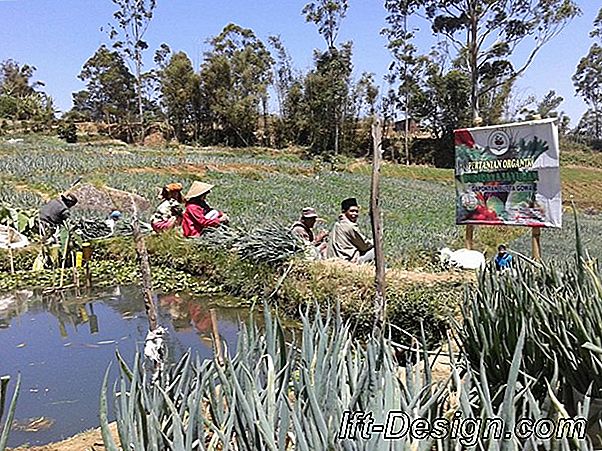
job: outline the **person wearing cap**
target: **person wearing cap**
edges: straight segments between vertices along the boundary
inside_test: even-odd
[[[180,183],[171,183],[166,185],[162,188],[161,197],[163,200],[156,210],[151,219],[151,226],[154,231],[158,233],[172,228],[181,223],[183,211],[181,205],[183,200],[181,192],[183,187]]]
[[[185,197],[186,201],[185,211],[183,215],[182,224],[183,233],[185,237],[197,237],[201,235],[206,228],[214,227],[218,227],[229,222],[229,218],[223,212],[213,209],[207,204],[206,199],[214,185],[201,182],[195,181],[188,192]]]
[[[110,229],[110,234],[113,235],[117,221],[121,220],[123,216],[121,212],[117,210],[113,210],[109,215],[105,221],[105,223]]]
[[[359,206],[355,198],[349,198],[342,201],[341,208],[342,212],[334,226],[330,236],[327,253],[328,258],[336,258],[360,264],[370,262],[374,260],[374,251],[372,242],[364,237],[357,226],[357,221],[359,214]]]
[[[73,194],[62,194],[59,198],[51,200],[42,207],[39,213],[41,234],[46,238],[49,238],[54,235],[60,226],[64,224],[66,220],[70,217],[70,208],[77,204],[78,200]]]
[[[324,258],[326,254],[326,238],[328,237],[328,233],[324,231],[320,231],[315,237],[313,229],[318,220],[318,216],[315,209],[311,207],[307,207],[302,210],[299,220],[291,226],[291,233],[302,240],[314,246],[316,252],[315,257],[318,259]]]

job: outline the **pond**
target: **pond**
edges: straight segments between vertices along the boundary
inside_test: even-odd
[[[108,290],[91,292],[83,296],[67,292],[48,294],[25,291],[0,296],[0,375],[9,374],[11,378],[10,393],[19,372],[22,382],[13,426],[8,445],[12,447],[24,444],[39,445],[60,440],[99,425],[98,408],[102,378],[110,362],[116,362],[115,353],[117,348],[127,363],[132,364],[136,350],[142,350],[148,327],[141,290],[136,287],[119,287]],[[213,358],[213,352],[211,335],[210,300],[174,295],[165,295],[157,297],[159,323],[170,331],[166,342],[170,360],[176,359],[190,348],[202,358]],[[240,321],[244,321],[249,315],[248,309],[216,307],[220,336],[231,352],[235,351]]]

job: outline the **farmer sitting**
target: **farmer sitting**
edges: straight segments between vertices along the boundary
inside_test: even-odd
[[[228,224],[229,218],[225,214],[220,211],[212,209],[206,202],[206,198],[214,186],[203,182],[195,181],[186,195],[186,207],[183,215],[182,226],[184,237],[197,237],[201,235],[204,229],[212,227],[218,227],[223,224]]]
[[[495,258],[494,262],[497,270],[501,271],[509,269],[513,266],[513,258],[511,254],[507,252],[506,246],[501,243],[498,247],[498,253]]]
[[[42,236],[47,239],[56,233],[59,227],[64,224],[66,220],[70,217],[70,208],[77,204],[78,200],[73,194],[63,194],[58,198],[50,201],[43,206],[40,210],[40,231]]]
[[[374,251],[372,242],[366,239],[362,234],[357,225],[357,221],[359,214],[359,206],[355,198],[349,198],[342,201],[341,206],[342,213],[335,224],[331,233],[327,254],[329,258],[336,258],[360,264],[370,262],[374,260]]]
[[[314,259],[323,259],[326,255],[327,242],[326,241],[328,234],[326,231],[320,231],[315,237],[313,229],[318,219],[318,216],[315,209],[311,207],[307,207],[302,210],[299,220],[291,226],[291,233],[312,246],[315,252]]]
[[[154,231],[158,233],[172,228],[181,223],[183,211],[181,205],[183,200],[181,192],[183,187],[180,183],[171,183],[164,186],[160,196],[164,200],[157,208],[151,219],[151,226]]]

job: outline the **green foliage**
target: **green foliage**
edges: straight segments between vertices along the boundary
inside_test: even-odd
[[[205,54],[205,60],[200,71],[202,102],[206,109],[205,130],[211,143],[222,143],[235,146],[252,146],[256,141],[255,133],[259,120],[260,106],[263,114],[267,114],[267,90],[272,78],[271,68],[273,60],[269,52],[261,40],[250,29],[246,29],[234,24],[227,24],[219,35],[210,40],[211,49]]]
[[[59,126],[58,133],[59,138],[64,139],[68,143],[77,143],[77,130],[74,122],[68,122],[67,123],[63,123]]]
[[[191,61],[184,52],[179,52],[170,57],[169,63],[160,71],[160,81],[162,102],[166,111],[167,118],[174,131],[175,135],[179,142],[187,142],[198,139],[201,118],[200,113],[200,79],[193,69]]]
[[[6,204],[0,204],[0,224],[2,224],[13,228],[18,231],[18,232],[30,237],[34,236],[39,233],[38,225],[37,221],[38,217],[38,211],[34,209],[18,209]]]
[[[596,40],[590,48],[587,55],[581,59],[572,78],[577,94],[580,95],[588,106],[588,110],[581,119],[577,128],[579,133],[586,136],[589,139],[602,139],[602,36],[601,27],[602,8],[594,22],[594,28],[589,35]]]
[[[468,3],[460,0],[454,0],[442,3],[437,0],[429,0],[424,2],[411,2],[419,7],[423,7],[429,20],[434,33],[444,35],[458,50],[455,63],[468,72],[471,83],[470,105],[474,116],[480,113],[483,106],[498,108],[499,104],[492,92],[506,86],[506,90],[498,91],[501,96],[508,95],[510,83],[522,74],[530,65],[534,57],[544,45],[560,33],[570,20],[581,12],[573,0],[521,0]],[[510,62],[510,57],[518,46],[533,38],[533,43],[524,60],[515,65]]]
[[[494,405],[486,378],[469,371],[463,378],[452,358],[450,379],[434,381],[429,355],[416,345],[405,351],[405,365],[399,366],[392,352],[392,343],[380,337],[370,337],[362,345],[353,340],[349,324],[343,322],[339,314],[326,313],[325,317],[303,314],[301,335],[294,343],[288,343],[281,322],[265,307],[264,312],[265,330],[260,330],[253,318],[240,330],[236,354],[226,352],[223,364],[207,360],[201,362],[187,353],[180,360],[163,371],[157,383],[153,383],[138,354],[131,367],[117,354],[120,376],[112,389],[121,448],[139,449],[223,449],[231,447],[242,450],[268,449],[282,451],[290,449],[372,450],[381,448],[382,436],[374,433],[368,440],[358,436],[347,439],[338,437],[345,411],[371,412],[375,423],[385,424],[386,412],[394,410],[405,413],[410,421],[420,418],[430,422],[439,417],[466,419],[501,418],[505,424],[504,432],[511,431],[519,418],[539,419],[550,418],[554,423],[564,416],[564,408],[557,402],[553,389],[544,398],[534,398],[522,372],[521,357],[525,337],[522,333],[512,353],[501,404]],[[530,449],[590,450],[592,446],[587,440],[569,439],[536,441],[533,437],[519,440],[516,436],[500,441],[484,436],[477,423],[477,429],[469,436],[449,436],[420,440],[408,434],[387,443],[387,449],[402,450],[458,449],[473,446],[489,450]],[[108,431],[108,369],[100,395],[100,416],[105,446],[109,449],[118,449]],[[578,410],[578,414],[587,417],[588,405]]]
[[[502,386],[511,361],[510,357],[522,331],[526,334],[523,355],[523,362],[526,373],[533,378],[532,389],[535,395],[544,396],[547,390],[545,382],[555,379],[558,374],[565,401],[571,402],[570,387],[583,394],[591,389],[592,397],[602,396],[602,365],[597,355],[602,345],[601,339],[602,331],[599,319],[602,312],[602,283],[596,263],[583,261],[578,250],[576,263],[557,267],[553,265],[531,266],[526,264],[518,266],[515,274],[505,273],[497,275],[492,267],[480,275],[478,287],[468,291],[463,308],[464,325],[461,331],[463,346],[474,369],[485,374],[494,389]],[[579,250],[581,245],[577,236]]]
[[[132,114],[135,110],[135,79],[127,67],[123,59],[118,52],[111,51],[103,44],[84,65],[78,77],[86,83],[86,90],[80,91],[73,94],[73,112],[78,113],[90,120],[109,123],[121,122],[130,120]]]

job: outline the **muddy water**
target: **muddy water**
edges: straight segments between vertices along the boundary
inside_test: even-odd
[[[110,362],[115,362],[115,349],[119,350],[127,362],[133,362],[134,352],[142,349],[148,326],[140,290],[133,287],[122,287],[81,296],[68,293],[46,295],[27,291],[0,296],[0,375],[8,374],[12,376],[11,393],[17,374],[21,373],[22,381],[13,428],[9,440],[9,447],[24,444],[37,445],[57,441],[98,425],[99,395],[103,374]],[[175,359],[191,348],[203,358],[213,358],[210,311],[211,303],[208,299],[192,299],[168,294],[157,298],[159,323],[168,329],[167,347],[170,359]],[[235,350],[240,321],[249,316],[245,309],[218,308],[217,312],[220,335],[231,351]]]

